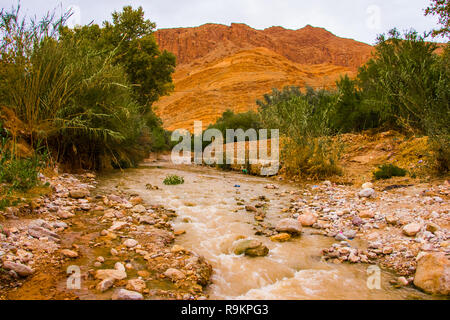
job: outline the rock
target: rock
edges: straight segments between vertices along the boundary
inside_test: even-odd
[[[310,227],[311,226],[317,222],[317,217],[312,213],[304,213],[298,217],[298,221],[300,222],[302,226],[306,227]]]
[[[143,203],[143,199],[141,197],[135,196],[130,198],[130,203],[134,205],[142,204]]]
[[[373,218],[375,215],[375,213],[371,211],[367,210],[362,210],[364,211],[359,212],[359,214],[358,214],[360,218]]]
[[[350,239],[354,239],[356,237],[357,233],[357,231],[355,230],[347,230],[343,232],[343,234],[346,238]]]
[[[129,280],[126,287],[127,290],[135,291],[141,293],[143,293],[146,288],[147,290],[147,287],[145,281],[140,279],[131,279],[133,280]]]
[[[289,240],[290,240],[291,237],[290,234],[286,233],[282,233],[275,235],[270,238],[272,240],[270,241],[279,242],[285,242]]]
[[[376,191],[371,188],[366,188],[362,190],[358,193],[359,197],[370,198],[374,197],[376,193],[374,192]]]
[[[34,272],[35,271],[31,268],[25,265],[20,263],[16,263],[8,261],[6,261],[5,263],[4,261],[3,267],[4,269],[11,270],[18,274],[19,276],[26,277],[32,275]]]
[[[69,194],[71,198],[78,199],[84,198],[90,195],[90,191],[88,189],[84,188],[76,188],[78,189],[74,189],[70,190]]]
[[[107,269],[97,270],[95,276],[96,279],[100,279],[103,280],[107,279],[122,280],[127,278],[127,274],[125,270],[125,267],[120,263],[116,263],[115,268],[116,269]]]
[[[356,226],[359,226],[363,224],[364,223],[362,219],[359,217],[354,217],[352,220],[352,224]]]
[[[273,184],[268,184],[263,188],[270,189],[274,189],[272,190],[279,189],[279,187]]]
[[[146,208],[142,205],[138,204],[140,205],[137,205],[132,208],[132,212],[135,213],[144,213],[146,212]]]
[[[348,240],[346,236],[342,233],[338,233],[335,237],[336,240],[339,241],[344,241]]]
[[[74,217],[74,214],[66,210],[60,209],[59,209],[56,214],[56,215],[62,219],[68,219]]]
[[[186,251],[187,250],[183,247],[179,245],[175,245],[171,248],[171,252],[173,253],[177,253]]]
[[[387,215],[385,218],[386,223],[389,224],[393,225],[397,225],[398,221],[397,217],[394,215]]]
[[[371,182],[367,182],[362,185],[362,189],[371,189],[373,188],[373,184]]]
[[[405,235],[412,237],[419,233],[421,229],[421,225],[418,223],[410,223],[406,225],[405,225],[402,230]]]
[[[61,253],[65,256],[71,258],[76,258],[78,257],[78,253],[72,250],[67,249],[63,249],[62,251],[61,249]]]
[[[245,205],[245,210],[249,212],[256,212],[258,211],[257,208],[256,208],[253,206],[247,205],[246,207]]]
[[[399,285],[406,286],[410,283],[409,282],[405,277],[402,276],[397,278],[397,282]]]
[[[129,248],[133,248],[138,245],[138,242],[136,240],[132,239],[128,239],[124,241],[123,244],[124,245]]]
[[[112,297],[112,300],[143,300],[144,298],[142,294],[138,292],[128,290],[124,289],[120,289],[116,291],[115,291]]]
[[[28,234],[33,237],[38,239],[46,237],[51,241],[55,242],[59,242],[60,240],[60,236],[57,234],[47,229],[41,227],[35,226],[33,227],[28,229]]]
[[[266,256],[270,250],[259,241],[250,239],[245,239],[247,240],[242,240],[238,242],[234,250],[234,254],[239,255],[244,254],[253,257],[262,256]]]
[[[302,226],[300,222],[295,219],[291,219],[287,218],[289,219],[284,219],[278,222],[277,226],[276,224],[276,229],[277,231],[282,233],[299,234],[302,232]]]
[[[428,254],[424,254],[418,259],[416,271],[414,278],[414,285],[428,293],[433,294],[450,295],[450,262],[444,253],[430,253]]]
[[[110,289],[114,284],[115,280],[110,278],[108,278],[103,280],[96,286],[97,290],[101,292],[104,292]]]
[[[155,219],[150,216],[143,216],[139,218],[139,223],[141,224],[145,224],[152,225],[156,224],[156,223]]]
[[[427,222],[426,229],[428,231],[434,233],[437,231],[441,230],[440,229],[439,225],[435,224],[436,223],[429,222],[428,224]]]
[[[176,281],[184,279],[185,277],[184,273],[177,269],[173,268],[168,268],[164,273],[165,276],[169,278],[173,281],[176,282]]]
[[[116,231],[120,230],[124,227],[128,225],[128,223],[127,222],[117,221],[115,222],[114,222],[112,226],[108,229],[111,231]]]

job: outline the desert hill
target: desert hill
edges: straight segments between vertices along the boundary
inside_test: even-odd
[[[202,120],[205,126],[212,123],[227,109],[242,112],[256,108],[255,100],[260,98],[273,88],[281,88],[287,85],[322,87],[332,87],[341,74],[353,75],[358,67],[369,58],[372,47],[366,44],[352,40],[337,37],[325,29],[308,26],[298,30],[290,30],[279,27],[274,27],[263,30],[257,30],[243,24],[234,24],[230,26],[207,24],[199,27],[191,28],[161,29],[154,33],[160,48],[174,53],[177,57],[177,68],[174,77],[175,90],[170,96],[162,98],[155,106],[156,113],[161,117],[167,129],[186,128],[191,131],[193,120]]]

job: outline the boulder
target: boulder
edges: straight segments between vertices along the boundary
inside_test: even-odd
[[[11,270],[15,272],[20,276],[25,277],[32,275],[34,272],[35,271],[31,268],[23,264],[19,263],[15,263],[10,261],[6,261],[5,263],[4,261],[3,267],[4,269]]]
[[[421,256],[418,261],[416,271],[414,278],[414,285],[419,288],[430,294],[450,295],[450,263],[449,258],[446,257],[444,253],[429,253]]]
[[[90,191],[86,188],[78,188],[70,190],[69,194],[71,198],[78,199],[84,198],[90,195]]]
[[[141,279],[131,279],[133,280],[129,280],[127,284],[126,289],[129,290],[141,293],[145,292],[144,291],[147,287],[145,281]]]
[[[184,279],[185,277],[184,273],[177,269],[172,268],[168,268],[164,273],[165,276],[169,278],[173,281],[175,282],[175,281]]]
[[[120,263],[116,263],[115,268],[116,269],[107,269],[97,270],[95,276],[96,279],[105,280],[105,279],[122,280],[127,278],[127,274],[125,270],[125,267]]]
[[[103,280],[102,280],[96,287],[98,291],[103,292],[107,291],[108,290],[113,287],[115,280],[116,279],[108,278]]]
[[[408,236],[412,237],[419,233],[421,229],[421,225],[418,223],[410,223],[406,225],[405,225],[402,230],[405,235]]]
[[[70,258],[76,258],[78,257],[78,253],[72,250],[66,249],[62,249],[64,250],[61,250],[62,255],[63,255]]]
[[[250,239],[246,239],[248,240],[242,240],[238,242],[234,249],[234,254],[239,255],[244,254],[253,257],[262,256],[266,256],[270,250],[259,241]]]
[[[310,227],[311,226],[315,223],[317,222],[317,218],[313,213],[309,212],[303,214],[298,217],[298,221],[300,222],[302,226],[306,227]]]
[[[284,219],[278,222],[277,226],[276,224],[276,229],[278,232],[294,234],[300,234],[302,231],[302,225],[298,220],[287,218],[289,219]]]
[[[281,233],[276,235],[275,235],[270,238],[272,240],[270,241],[279,242],[284,242],[288,241],[291,237],[290,234],[286,233]]]
[[[143,296],[141,293],[124,289],[120,289],[116,291],[115,291],[112,297],[112,300],[143,300]]]
[[[375,196],[375,193],[374,189],[370,188],[366,188],[362,190],[361,190],[358,195],[360,196],[358,197],[371,198]]]

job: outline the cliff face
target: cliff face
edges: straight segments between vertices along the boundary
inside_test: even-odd
[[[169,96],[161,98],[154,106],[156,113],[162,118],[165,128],[173,130],[183,127],[191,131],[194,120],[202,120],[204,127],[214,122],[227,109],[242,112],[256,109],[255,101],[274,88],[280,89],[288,85],[323,87],[332,87],[340,76],[344,74],[354,75],[357,68],[369,58],[372,49],[369,45],[352,40],[339,38],[324,29],[309,26],[298,30],[287,30],[278,26],[263,30],[256,30],[242,24],[233,24],[229,27],[224,25],[208,24],[195,28],[164,29],[156,31],[155,36],[161,48],[172,52],[177,56],[177,68],[173,78],[176,90]]]
[[[279,27],[273,27],[263,30],[256,30],[244,24],[233,24],[229,27],[224,25],[212,24],[207,24],[202,26],[193,28],[161,29],[156,32],[155,36],[161,48],[174,53],[177,57],[178,64],[188,64],[202,58],[210,61],[230,55],[244,49],[249,49],[257,47],[263,47],[275,52],[294,62],[302,64],[321,64],[326,63],[356,69],[368,59],[372,49],[370,45],[352,40],[337,37],[325,29],[308,26],[298,30],[290,30]]]

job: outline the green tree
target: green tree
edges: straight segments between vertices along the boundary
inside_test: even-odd
[[[433,31],[433,36],[450,36],[450,0],[432,0],[429,7],[425,11],[425,16],[431,15],[435,16],[436,14],[439,18],[439,23],[443,26],[439,29]]]

